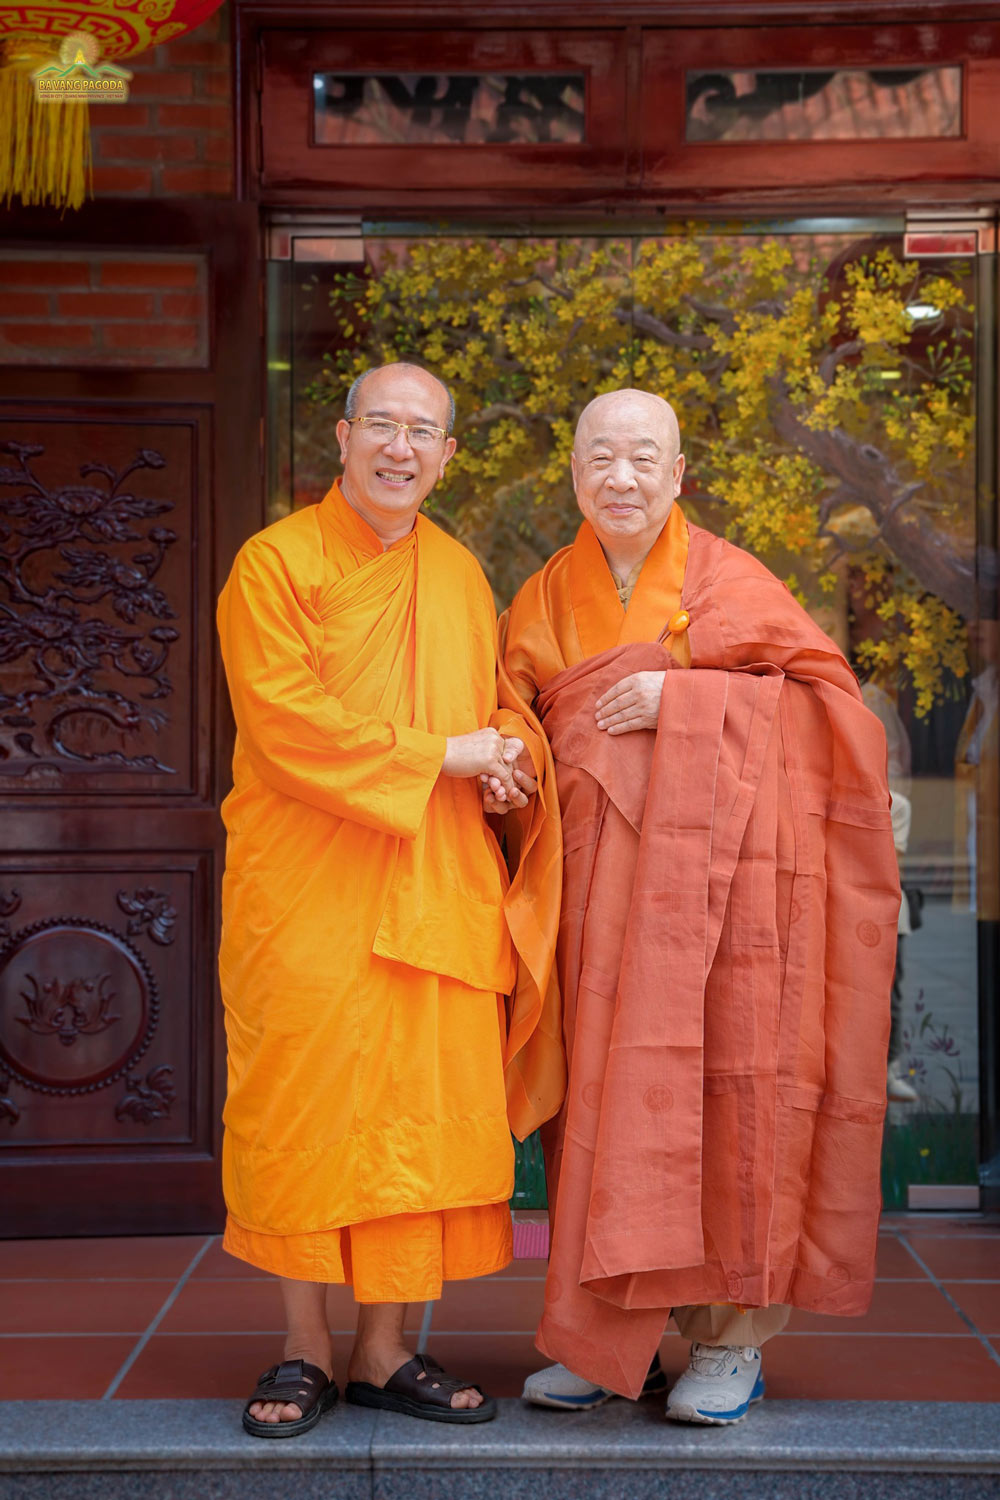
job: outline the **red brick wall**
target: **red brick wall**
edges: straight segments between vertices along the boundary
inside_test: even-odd
[[[205,24],[182,37],[122,62],[133,74],[127,104],[91,104],[90,111],[96,198],[231,197],[234,192],[232,112],[232,77],[228,5],[224,5]]]
[[[63,251],[55,241],[48,250],[0,250],[0,363],[10,365],[177,367],[205,365],[208,357],[207,266],[197,255]],[[90,113],[96,199],[233,198],[232,68],[227,3],[201,27],[174,41],[122,62],[133,74],[126,104],[91,104]]]
[[[57,364],[76,366],[188,367],[206,365],[208,356],[207,267],[203,256],[195,254],[61,251],[0,251],[0,362],[6,365]]]

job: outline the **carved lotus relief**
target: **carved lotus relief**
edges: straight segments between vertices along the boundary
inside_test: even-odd
[[[143,957],[124,936],[100,924],[74,919],[60,919],[36,924],[12,935],[0,954],[0,1070],[29,1089],[52,1094],[77,1094],[101,1089],[132,1072],[154,1038],[159,1010],[155,981]]]
[[[82,1036],[98,1034],[122,1018],[111,1009],[115,999],[108,974],[86,977],[81,976],[66,982],[55,979],[41,981],[31,972],[26,974],[27,988],[20,993],[28,1013],[15,1018],[38,1036],[56,1036],[63,1046],[73,1046]]]

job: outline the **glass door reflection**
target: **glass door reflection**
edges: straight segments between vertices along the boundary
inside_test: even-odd
[[[997,769],[996,588],[976,588],[976,393],[977,287],[975,259],[907,260],[900,224],[827,222],[823,225],[645,234],[511,234],[377,231],[274,266],[271,515],[322,498],[336,469],[333,430],[349,383],[361,369],[396,357],[424,363],[452,386],[458,409],[458,453],[427,505],[435,519],[479,556],[503,608],[525,577],[574,536],[579,520],[570,482],[569,457],[577,414],[597,391],[632,384],[668,395],[678,411],[688,465],[683,503],[692,519],[750,549],[783,579],[850,658],[889,737],[901,873],[908,895],[901,927],[890,1092],[913,1097],[890,1103],[883,1185],[887,1206],[906,1206],[910,1185],[975,1183],[978,1158],[977,921],[997,916],[995,830]]]

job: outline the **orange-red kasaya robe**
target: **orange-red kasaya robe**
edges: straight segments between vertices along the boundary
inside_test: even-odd
[[[296,1279],[352,1282],[359,1302],[401,1301],[440,1295],[441,1279],[485,1274],[509,1261],[513,1157],[505,1101],[506,993],[513,988],[519,958],[510,930],[522,933],[521,1045],[543,1020],[558,1050],[558,1019],[545,1019],[549,979],[544,935],[524,933],[525,917],[505,910],[508,881],[499,848],[483,814],[479,781],[440,776],[447,738],[490,724],[528,740],[543,772],[542,745],[516,714],[496,712],[496,615],[488,583],[471,554],[421,515],[409,535],[386,548],[335,486],[321,504],[297,512],[252,538],[240,552],[220,600],[218,625],[237,726],[233,788],[222,809],[228,833],[220,965],[230,1064],[222,1167],[227,1208],[226,1249],[260,1267]],[[559,1107],[558,1067],[531,1096],[530,1125]],[[546,827],[542,789],[533,833]]]
[[[591,525],[524,585],[502,623],[501,701],[534,706],[556,760],[565,854],[558,960],[570,1078],[564,1109],[545,1131],[553,1237],[539,1347],[575,1373],[636,1397],[672,1307],[788,1305],[844,1315],[863,1313],[871,1296],[880,1201],[879,1163],[899,887],[889,813],[885,736],[841,654],[772,575],[750,555],[688,523],[675,505],[639,576],[626,613]],[[666,672],[657,728],[612,737],[596,728],[594,703],[621,678],[644,669]]]

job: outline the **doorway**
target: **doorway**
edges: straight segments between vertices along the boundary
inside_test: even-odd
[[[431,516],[478,555],[502,610],[527,576],[574,536],[579,519],[569,479],[569,452],[578,411],[599,391],[633,383],[669,396],[678,410],[688,466],[682,503],[689,517],[752,551],[780,577],[849,656],[887,733],[904,900],[893,1045],[895,1092],[885,1135],[883,1188],[886,1207],[933,1206],[935,1189],[951,1190],[950,1206],[976,1207],[980,1163],[991,1156],[996,1107],[979,1057],[997,1023],[991,980],[997,917],[997,581],[985,448],[992,440],[994,260],[976,240],[921,248],[900,217],[794,219],[721,225],[581,223],[544,232],[535,226],[304,222],[287,215],[272,222],[268,269],[269,517],[322,499],[336,470],[332,431],[351,379],[370,364],[411,357],[443,376],[457,398],[459,451],[427,506]],[[533,1206],[541,1183],[539,1154],[530,1146],[520,1154],[517,1204]]]

